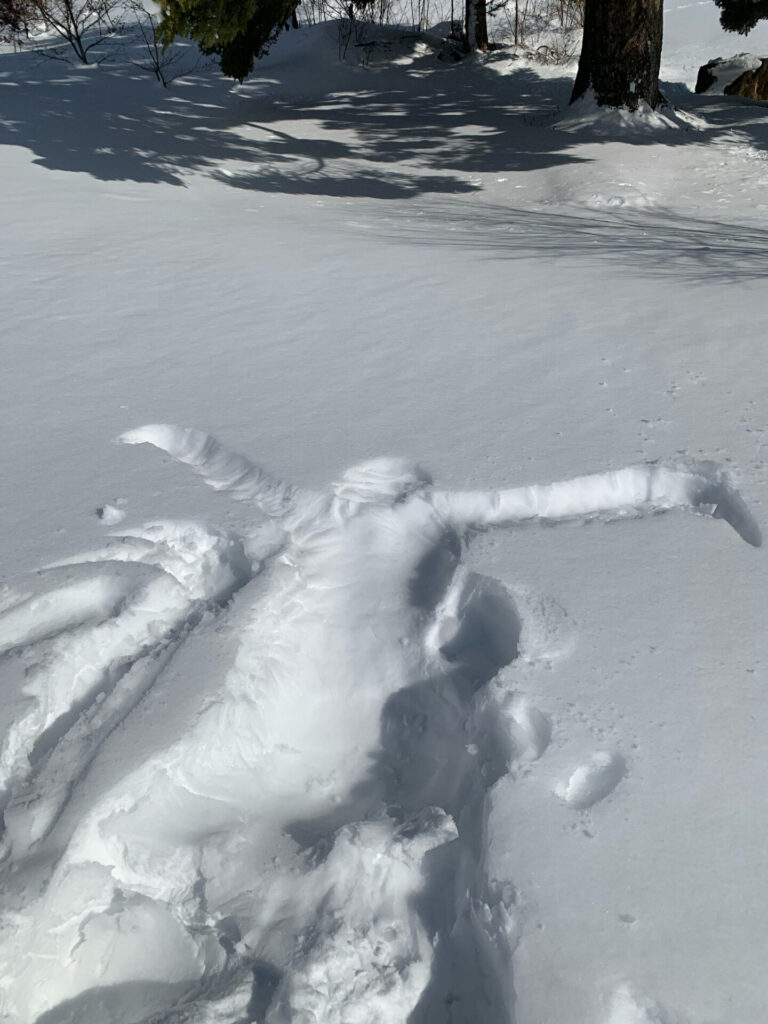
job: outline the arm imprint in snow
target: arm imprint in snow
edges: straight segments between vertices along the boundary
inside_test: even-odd
[[[729,483],[723,470],[715,463],[704,461],[644,464],[548,484],[501,490],[456,492],[434,491],[429,473],[404,459],[381,458],[350,468],[333,488],[338,512],[354,512],[364,505],[399,504],[418,492],[455,528],[467,530],[499,526],[506,527],[537,520],[551,522],[599,516],[620,517],[682,509],[727,521],[746,542],[758,548],[762,543],[761,530],[738,492]],[[117,440],[130,444],[149,443],[192,467],[214,488],[255,503],[270,517],[285,518],[316,505],[322,496],[282,482],[238,454],[227,451],[212,437],[202,432],[165,424],[148,425],[125,433]]]
[[[435,492],[433,502],[447,517],[476,529],[498,526],[508,526],[534,520],[551,522],[599,516],[614,517],[663,512],[672,509],[686,509],[702,515],[725,519],[748,544],[759,547],[762,541],[760,528],[738,492],[732,488],[721,468],[713,462],[687,461],[675,464],[644,464],[549,484],[486,492]]]

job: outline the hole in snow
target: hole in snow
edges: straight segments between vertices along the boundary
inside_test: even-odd
[[[519,614],[510,594],[498,581],[475,574],[468,574],[458,603],[459,625],[453,637],[441,645],[440,651],[445,659],[466,669],[478,686],[489,682],[500,669],[517,658],[522,625]]]

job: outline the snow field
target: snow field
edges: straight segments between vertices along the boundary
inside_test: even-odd
[[[510,55],[442,75],[428,48],[404,43],[400,68],[343,66],[308,33],[294,33],[249,84],[232,89],[202,75],[165,95],[117,70],[5,63],[9,311],[5,328],[20,343],[6,369],[4,516],[16,543],[3,559],[12,585],[3,602],[6,657],[5,1011],[10,1020],[347,1020],[480,1021],[536,1024],[760,1021],[766,1000],[762,981],[765,709],[762,557],[719,525],[675,515],[634,520],[634,507],[699,503],[757,542],[756,526],[726,483],[739,482],[758,521],[765,501],[763,334],[765,131],[760,109],[667,88],[684,112],[671,119],[563,118],[570,73],[532,69]],[[301,497],[327,511],[327,479],[337,479],[334,515],[291,524],[291,543],[264,503],[262,477],[224,452],[213,476],[247,503],[202,495],[181,468],[103,442],[139,422],[167,417],[204,426],[316,491]],[[600,519],[594,526],[480,535],[469,553],[439,530],[422,498],[428,477],[405,461],[372,461],[383,450],[419,454],[447,487],[552,480],[655,459],[691,475],[654,487],[665,471],[617,471],[547,493],[521,488],[490,509]],[[94,510],[116,503],[123,494],[134,524],[85,559],[30,578],[19,573],[93,545]],[[667,59],[668,81],[692,83],[706,53],[690,22]],[[199,467],[208,437],[169,432],[164,445]],[[476,515],[488,502],[470,493],[462,507]],[[295,490],[269,492],[281,511]],[[76,101],[77,133],[64,113]]]

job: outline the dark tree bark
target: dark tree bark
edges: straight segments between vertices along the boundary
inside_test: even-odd
[[[488,33],[486,0],[466,0],[465,19],[465,30],[466,44],[469,51],[479,50],[485,52],[488,48]]]
[[[646,101],[653,109],[661,100],[658,83],[663,31],[663,0],[585,0],[584,32],[579,66],[571,102],[593,89],[598,104],[636,110],[640,101]]]

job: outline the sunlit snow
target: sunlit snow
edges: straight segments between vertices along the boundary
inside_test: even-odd
[[[567,103],[575,67],[543,66],[507,48],[458,64],[438,61],[436,40],[383,29],[380,43],[341,59],[334,25],[288,32],[242,87],[200,68],[165,92],[122,57],[87,70],[25,53],[1,53],[4,242],[3,587],[0,597],[0,785],[3,795],[0,1020],[22,1024],[758,1024],[768,1003],[765,926],[766,590],[761,532],[768,480],[768,392],[764,373],[768,126],[761,106],[691,92],[700,63],[768,45],[764,27],[745,41],[722,35],[712,3],[668,4],[663,90],[671,106],[634,115]]]

